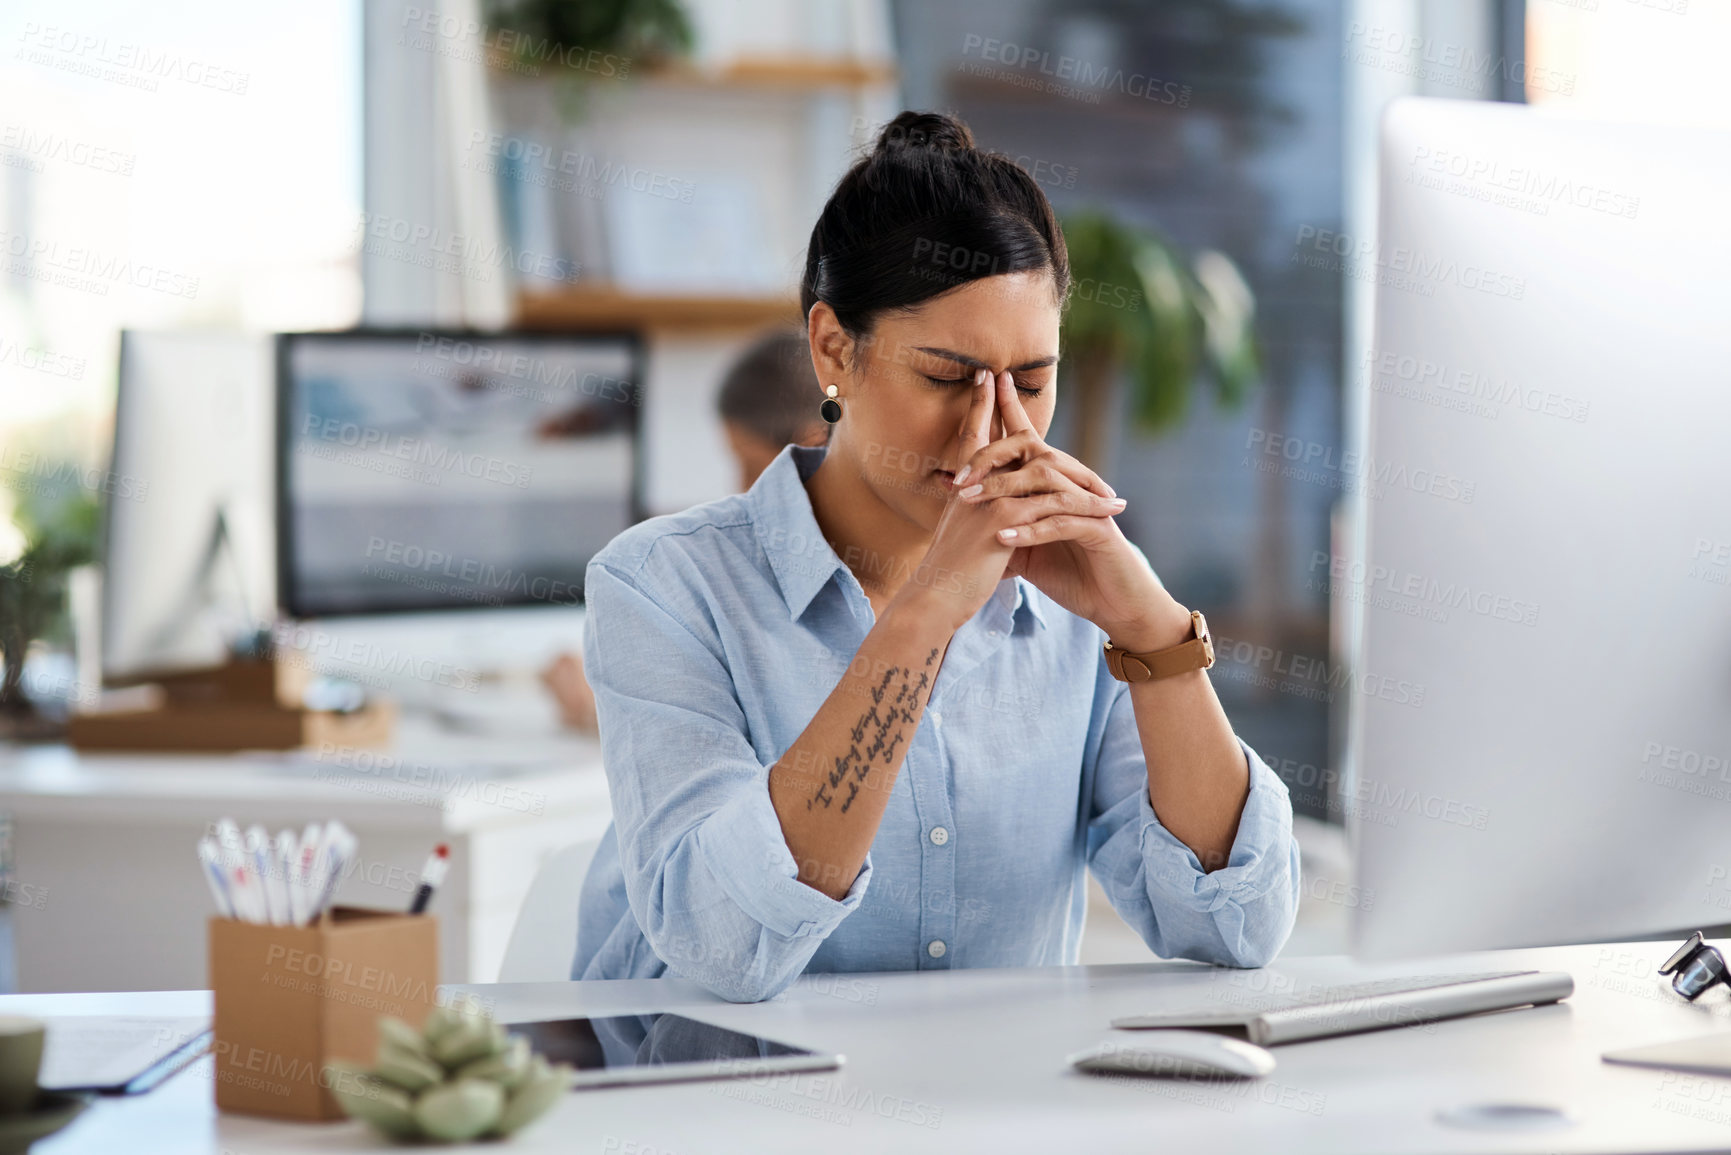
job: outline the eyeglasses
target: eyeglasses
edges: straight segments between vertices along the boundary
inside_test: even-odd
[[[1716,983],[1724,983],[1731,987],[1725,958],[1718,949],[1704,943],[1702,932],[1696,931],[1659,969],[1660,975],[1673,974],[1672,983],[1673,989],[1684,998],[1693,1001]]]

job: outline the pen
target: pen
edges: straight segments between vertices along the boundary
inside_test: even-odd
[[[417,915],[424,913],[436,889],[442,882],[448,869],[448,858],[449,852],[447,844],[439,844],[426,861],[421,874],[421,880],[413,899],[409,913]]]

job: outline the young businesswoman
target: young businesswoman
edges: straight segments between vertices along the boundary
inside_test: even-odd
[[[585,651],[615,815],[583,887],[575,978],[685,976],[734,1001],[772,997],[801,973],[1074,963],[1078,954],[1089,866],[1119,912],[1157,953],[1249,967],[1268,962],[1290,934],[1298,897],[1299,861],[1285,786],[1234,733],[1208,681],[1202,623],[1172,597],[1111,518],[1125,506],[1089,468],[1043,441],[1054,411],[1061,311],[1070,283],[1065,244],[1047,200],[1010,159],[977,150],[965,125],[942,115],[902,113],[840,181],[812,232],[802,287],[811,354],[832,432],[827,446],[786,446],[747,492],[632,526],[587,567]]]

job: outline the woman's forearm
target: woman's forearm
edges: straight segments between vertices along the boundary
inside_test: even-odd
[[[1132,683],[1129,690],[1146,761],[1151,804],[1162,825],[1196,854],[1205,873],[1225,867],[1249,791],[1249,773],[1246,758],[1205,670],[1199,669],[1157,680]],[[1181,643],[1191,633],[1189,612],[1173,601],[1167,625],[1142,636],[1113,640],[1131,650],[1157,650]]]
[[[1249,793],[1249,773],[1246,757],[1204,670],[1195,670],[1153,682],[1133,684],[1130,691],[1148,769],[1150,802],[1162,825],[1196,854],[1205,874],[1224,867],[1236,838],[1239,820]]]
[[[929,612],[919,600],[892,600],[860,647],[845,674],[796,741],[770,770],[769,792],[787,844],[798,865],[800,880],[834,899],[845,897],[865,861],[953,634],[941,614]]]

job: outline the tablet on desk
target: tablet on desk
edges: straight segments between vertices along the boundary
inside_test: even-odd
[[[807,1050],[670,1013],[555,1020],[507,1025],[509,1033],[527,1036],[534,1051],[551,1061],[569,1063],[577,1072],[572,1084],[578,1089],[837,1069],[845,1061],[842,1055]]]

